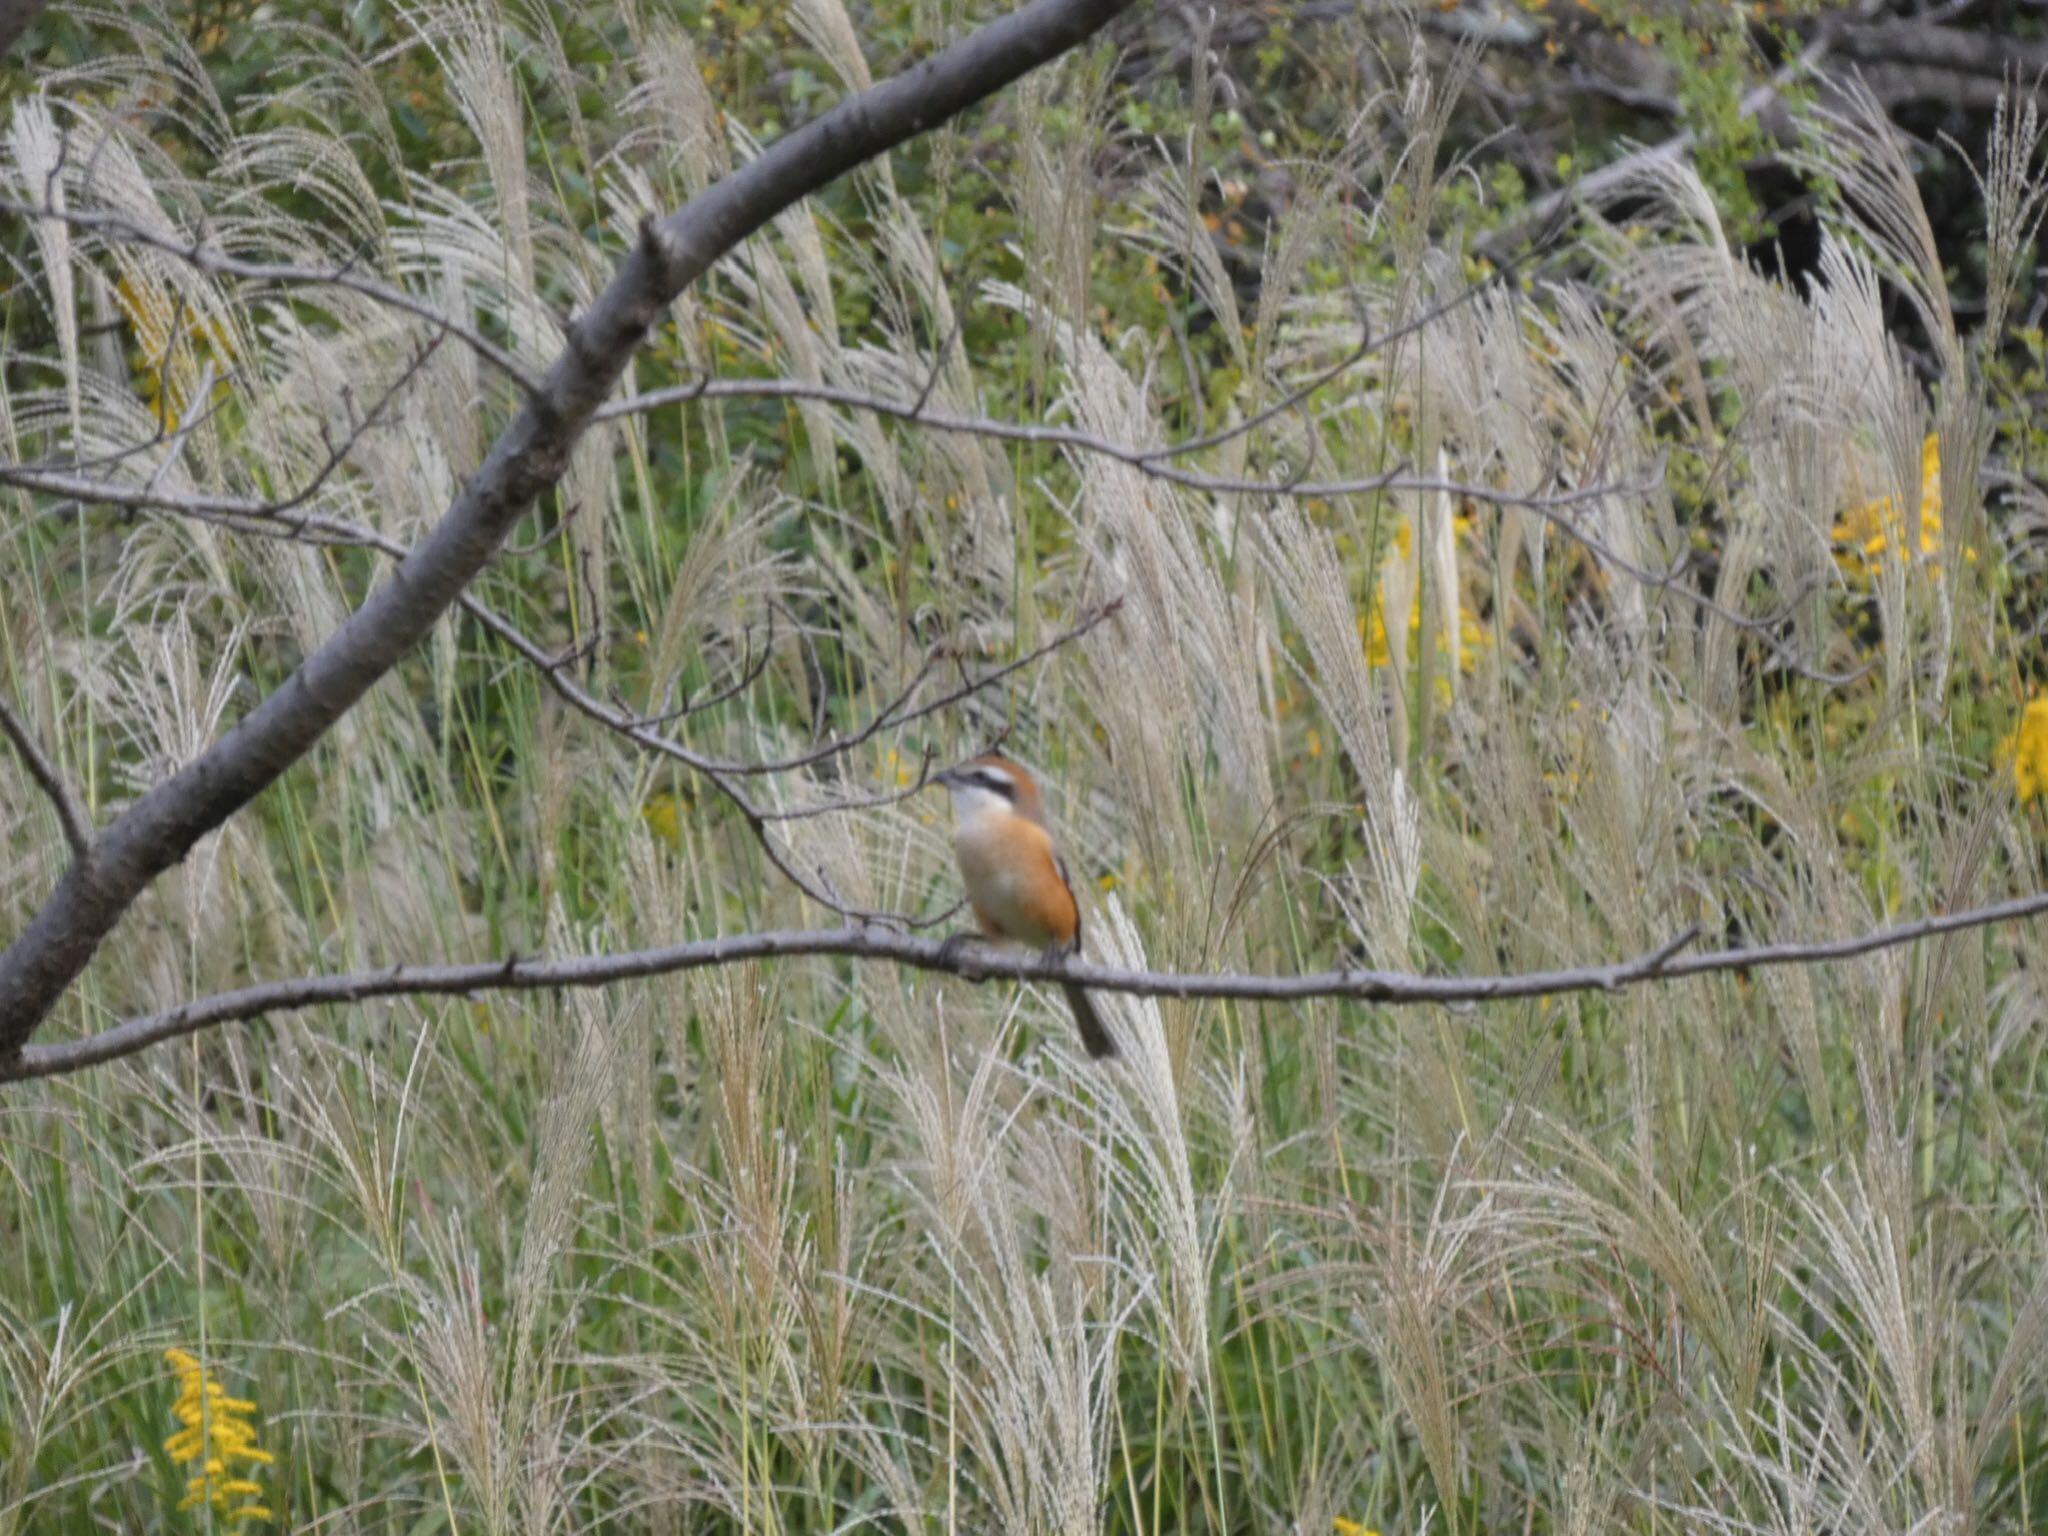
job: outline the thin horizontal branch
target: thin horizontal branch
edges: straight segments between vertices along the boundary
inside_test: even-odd
[[[1030,0],[1027,4],[838,105],[785,136],[663,220],[649,220],[613,279],[568,329],[565,347],[427,536],[345,622],[228,732],[129,806],[101,835],[0,955],[0,1063],[14,1057],[144,889],[308,752],[436,623],[486,565],[533,503],[559,483],[577,443],[651,329],[681,292],[776,215],[844,174],[952,117],[1093,36],[1130,0]]]
[[[60,775],[24,722],[15,713],[5,698],[0,696],[0,731],[13,745],[28,773],[52,805],[62,832],[75,860],[83,859],[89,854],[91,839],[87,821],[67,789]]]
[[[904,402],[840,387],[792,379],[709,379],[649,392],[600,408],[599,419],[704,399],[792,399],[862,410],[928,429],[1006,441],[1056,446],[1110,458],[1153,478],[1205,493],[1329,499],[1394,491],[1436,493],[1530,512],[1621,574],[1645,588],[1666,592],[1760,640],[1786,671],[1834,688],[1856,681],[1863,672],[1833,673],[1802,660],[1773,633],[1783,616],[1750,617],[1681,582],[1686,560],[1667,571],[1657,572],[1627,558],[1568,514],[1573,508],[1609,497],[1655,490],[1655,481],[1592,484],[1558,492],[1513,492],[1448,478],[1396,470],[1350,479],[1273,481],[1214,475],[1168,463],[1173,455],[1222,439],[1223,434],[1157,449],[1143,449],[1078,429],[927,412],[919,401]],[[1302,393],[1321,386],[1354,359],[1348,356],[1336,370],[1317,375]]]
[[[2021,96],[2038,88],[2038,77],[2048,70],[2048,43],[2017,38],[2008,30],[1989,27],[1973,29],[1936,24],[1925,20],[1903,18],[1868,22],[1841,20],[1831,31],[1836,51],[1850,60],[1895,63],[1921,69],[1982,77],[2002,89],[2010,78]]]
[[[1488,290],[1517,280],[1515,264],[1506,261],[1476,283],[1470,284],[1448,299],[1440,301],[1389,330],[1374,334],[1368,322],[1362,323],[1360,339],[1352,349],[1264,407],[1229,425],[1149,451],[1143,461],[1147,465],[1212,449],[1245,436],[1262,426],[1306,404],[1312,397],[1365,360],[1418,333],[1474,301]]]
[[[1275,481],[1210,475],[1160,462],[1154,455],[1171,450],[1144,450],[1075,429],[919,412],[914,404],[798,380],[708,380],[639,395],[597,412],[599,420],[663,404],[708,399],[765,398],[810,400],[894,417],[932,430],[1067,447],[1103,455],[1185,488],[1219,494],[1275,495],[1328,499],[1393,491],[1438,493],[1485,503],[1529,509],[1630,576],[1655,586],[1669,581],[1632,565],[1563,515],[1566,510],[1608,497],[1653,489],[1651,482],[1596,484],[1552,493],[1507,491],[1454,479],[1393,470],[1362,477],[1315,481]],[[217,494],[157,495],[142,485],[73,473],[62,467],[0,465],[0,484],[92,504],[260,519],[301,504],[317,486],[280,501]]]
[[[1626,485],[1595,485],[1554,492],[1508,490],[1400,469],[1365,476],[1322,480],[1273,480],[1215,475],[1174,465],[1169,459],[1183,450],[1178,444],[1148,450],[1075,428],[963,416],[926,410],[918,401],[897,400],[836,386],[793,379],[707,379],[638,394],[599,408],[595,419],[604,420],[707,399],[782,399],[808,401],[867,411],[931,430],[1011,442],[1069,448],[1121,462],[1149,476],[1184,488],[1217,494],[1272,495],[1330,499],[1392,491],[1446,494],[1486,504],[1554,511],[1643,487]]]
[[[257,519],[274,518],[287,507],[288,501],[209,493],[158,492],[140,483],[74,472],[63,466],[31,464],[18,465],[0,464],[0,485],[83,504],[116,507],[136,511],[149,510],[189,515]]]
[[[916,397],[909,401],[890,400],[818,383],[795,381],[714,380],[709,376],[695,383],[644,392],[601,408],[597,419],[611,419],[709,398],[794,398],[857,408],[942,430],[1012,441],[1054,444],[1107,453],[1148,472],[1155,466],[1229,443],[1298,408],[1365,359],[1426,328],[1516,276],[1511,260],[1478,281],[1390,330],[1376,334],[1362,325],[1360,339],[1350,350],[1262,408],[1230,425],[1152,449],[1140,449],[1065,429],[928,413],[926,408],[938,380],[947,350],[957,341],[958,325],[941,348]]]
[[[1220,493],[1259,492],[1297,497],[1424,489],[1521,505],[1617,572],[1648,590],[1664,591],[1758,639],[1786,671],[1833,688],[1855,682],[1870,668],[1835,673],[1803,661],[1774,633],[1785,615],[1745,616],[1682,582],[1690,557],[1659,573],[1631,560],[1565,513],[1570,506],[1597,498],[1651,489],[1650,483],[1592,485],[1545,497],[1509,495],[1442,478],[1385,474],[1347,482],[1272,483],[1225,479],[1159,465],[1149,452],[1079,432],[989,420],[917,414],[905,403],[797,380],[720,380],[679,387],[686,398],[796,398],[873,411],[927,427],[1028,441],[1047,441],[1108,455],[1183,486]],[[326,482],[348,449],[382,410],[381,402],[306,487],[282,501],[209,493],[159,493],[147,486],[72,473],[62,466],[0,466],[0,484],[82,503],[177,514],[244,526],[275,520],[294,535],[307,534],[331,543],[366,545],[403,560],[405,547],[343,519],[295,512]],[[742,775],[790,771],[851,748],[886,726],[925,716],[954,699],[940,699],[898,717],[885,709],[862,733],[789,758],[760,763],[718,762],[689,753],[690,767]],[[420,354],[386,395],[387,401],[425,360]],[[677,392],[663,391],[634,398],[646,402]],[[923,682],[921,673],[905,693]]]
[[[277,286],[308,288],[329,287],[344,290],[428,322],[438,331],[456,336],[481,358],[516,382],[524,393],[533,395],[542,381],[515,358],[471,326],[408,291],[356,272],[349,263],[326,267],[291,263],[258,262],[231,256],[201,236],[188,240],[154,231],[138,221],[116,213],[0,198],[0,212],[24,219],[61,222],[74,229],[95,233],[114,243],[143,246],[173,256],[205,274]]]
[[[975,946],[949,948],[943,941],[864,926],[763,932],[687,942],[653,949],[553,960],[519,958],[466,964],[398,965],[387,969],[268,982],[193,1001],[118,1025],[82,1039],[29,1046],[13,1062],[0,1062],[0,1081],[48,1077],[98,1065],[210,1027],[284,1011],[394,997],[598,988],[620,982],[777,957],[832,956],[881,961],[975,981],[1040,981],[1139,996],[1267,1002],[1338,998],[1388,1005],[1456,1005],[1607,991],[1692,976],[1769,967],[1837,962],[1947,934],[2007,923],[2048,912],[2048,890],[1833,940],[1768,944],[1683,954],[1697,933],[1690,929],[1642,956],[1608,964],[1472,977],[1349,968],[1288,976],[1162,972],[1126,969]]]
[[[355,418],[344,438],[327,441],[327,453],[320,467],[294,493],[275,499],[159,491],[160,484],[182,450],[186,437],[206,419],[206,412],[194,412],[168,439],[168,450],[142,484],[77,473],[80,463],[0,465],[0,484],[85,504],[119,506],[132,510],[154,510],[193,516],[281,521],[296,527],[311,527],[334,520],[295,517],[297,510],[314,499],[340,470],[363,438],[382,420],[384,412],[406,390],[451,333],[443,329],[415,345],[406,364],[386,386],[367,411],[354,413],[352,399],[343,395]],[[203,399],[210,388],[211,368],[207,369],[194,399]]]

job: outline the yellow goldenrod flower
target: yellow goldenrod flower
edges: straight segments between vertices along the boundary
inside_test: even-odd
[[[1362,1525],[1358,1522],[1339,1516],[1333,1519],[1334,1536],[1380,1536],[1377,1531]]]
[[[2011,757],[2017,795],[2023,805],[2048,791],[2048,695],[2033,699],[2026,707],[2019,726],[2001,745],[2001,755]]]
[[[1359,620],[1360,636],[1369,667],[1376,668],[1387,666],[1391,659],[1387,633],[1381,611],[1382,603],[1377,593],[1368,613]]]
[[[141,355],[138,361],[143,380],[143,394],[151,413],[165,432],[175,431],[201,382],[204,360],[211,359],[216,377],[212,392],[216,400],[224,397],[230,387],[223,375],[237,354],[232,333],[223,319],[195,315],[169,287],[153,277],[146,269],[128,260],[114,286],[114,299],[128,321]]]
[[[1406,588],[1410,595],[1405,656],[1418,654],[1422,623],[1422,590],[1419,565],[1411,523],[1404,517],[1392,529],[1392,542],[1370,605],[1358,622],[1360,641],[1370,668],[1387,666],[1393,661],[1386,620],[1389,579],[1396,581],[1395,603],[1399,601],[1399,588]],[[1458,672],[1470,673],[1478,663],[1480,653],[1491,645],[1492,635],[1460,592],[1457,610],[1455,646]],[[1461,541],[1473,532],[1474,522],[1468,515],[1452,519],[1452,536]],[[1451,649],[1449,633],[1445,633],[1442,650]],[[1439,676],[1439,688],[1447,688],[1449,679]]]
[[[1868,581],[1891,550],[1916,551],[1921,559],[1938,566],[1940,558],[1943,507],[1939,437],[1930,433],[1923,442],[1921,497],[1917,538],[1909,537],[1903,514],[1889,495],[1861,503],[1845,512],[1832,530],[1838,564],[1853,580]],[[1966,562],[1975,562],[1975,548],[1965,547],[1962,554]]]
[[[162,1448],[175,1465],[198,1465],[178,1509],[188,1512],[205,1505],[212,1508],[216,1521],[236,1530],[245,1522],[274,1520],[273,1512],[261,1502],[263,1487],[238,1466],[250,1468],[272,1464],[274,1457],[256,1444],[256,1427],[248,1419],[257,1409],[252,1401],[231,1398],[195,1356],[173,1348],[164,1355],[178,1376],[180,1391],[171,1411],[182,1427],[167,1437]]]

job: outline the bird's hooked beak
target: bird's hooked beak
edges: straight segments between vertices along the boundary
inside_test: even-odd
[[[959,770],[956,766],[933,772],[926,781],[928,787],[939,787],[951,790],[957,782]]]

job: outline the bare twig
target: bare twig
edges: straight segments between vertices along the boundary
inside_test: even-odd
[[[171,436],[165,453],[153,468],[143,487],[145,494],[153,493],[182,456],[185,446],[192,434],[206,417],[206,411],[188,413],[188,419],[180,423]],[[203,402],[209,398],[214,386],[215,370],[210,360],[202,370],[193,398]],[[168,388],[164,391],[165,413],[160,419],[160,426],[168,423]]]
[[[1394,328],[1375,334],[1368,319],[1361,321],[1358,344],[1276,400],[1240,421],[1153,449],[1109,444],[1093,435],[979,419],[925,414],[947,351],[958,342],[958,322],[937,355],[917,396],[909,402],[890,401],[802,381],[758,381],[770,387],[756,390],[754,380],[711,380],[642,393],[600,409],[599,420],[707,398],[796,398],[848,406],[943,430],[1017,441],[1051,443],[1114,456],[1149,473],[1168,462],[1229,443],[1298,408],[1364,360],[1421,331],[1516,276],[1516,263],[1506,259],[1493,272]],[[1193,360],[1186,358],[1183,366],[1192,385]],[[800,390],[777,387],[785,383],[802,386]],[[1199,408],[1200,391],[1192,392]],[[1399,489],[1430,489],[1403,485]]]
[[[286,287],[330,287],[343,289],[426,321],[438,330],[458,337],[480,357],[512,379],[529,397],[539,389],[541,381],[512,356],[475,329],[405,290],[353,272],[354,258],[332,267],[250,261],[229,255],[200,236],[188,241],[160,233],[122,215],[0,198],[0,212],[26,219],[52,220],[100,235],[116,243],[139,245],[169,254],[205,274]]]
[[[657,714],[637,716],[635,722],[646,728],[661,727],[721,705],[752,687],[764,673],[774,650],[776,614],[782,610],[782,604],[772,598],[769,603],[765,638],[759,651],[755,652],[752,625],[748,626],[743,639],[743,655],[732,681],[712,693],[693,700],[685,694],[681,702],[671,706],[669,702],[675,696],[676,684],[673,679],[665,693],[662,709]]]
[[[983,691],[1086,635],[1122,608],[1122,595],[1098,606],[1027,653],[984,673],[964,677],[958,686],[914,707],[906,707],[938,658],[935,654],[912,682],[853,735],[839,737],[800,754],[760,763],[719,763],[719,771],[740,774],[761,774],[793,771],[842,754],[870,740],[881,731],[927,717]]]
[[[1471,302],[1490,289],[1512,280],[1517,273],[1513,262],[1504,262],[1488,275],[1388,331],[1374,334],[1368,321],[1362,321],[1360,339],[1352,349],[1267,406],[1240,421],[1145,453],[1140,468],[1210,449],[1247,434],[1302,405],[1362,361],[1419,332]]]
[[[951,351],[958,343],[965,325],[965,314],[957,314],[954,324],[933,357],[924,382],[912,408],[914,413],[921,413],[930,399],[942,374],[946,360]]]
[[[764,820],[772,822],[797,821],[857,810],[883,808],[912,798],[928,786],[935,757],[935,744],[927,741],[922,752],[918,772],[905,782],[893,787],[861,795],[843,796],[810,804],[781,808],[763,813]]]
[[[1641,957],[1608,964],[1472,977],[1347,968],[1297,975],[1205,974],[1123,969],[1026,952],[956,945],[866,926],[763,932],[693,941],[652,949],[554,960],[512,958],[463,964],[393,966],[381,970],[268,982],[189,1002],[76,1040],[28,1047],[12,1062],[0,1062],[0,1081],[55,1076],[114,1060],[209,1027],[277,1012],[387,997],[578,989],[775,957],[835,956],[882,961],[977,981],[1037,981],[1140,996],[1266,1002],[1337,998],[1387,1005],[1455,1005],[1605,991],[1687,977],[1768,967],[1839,962],[1933,937],[2012,922],[2048,912],[2048,892],[2037,893],[1830,940],[1733,947],[1690,955],[1679,952],[1698,935],[1691,929]]]
[[[278,521],[294,528],[349,527],[344,521],[292,515],[320,493],[387,409],[410,384],[448,336],[444,330],[418,344],[408,362],[340,441],[328,443],[326,459],[305,484],[289,495],[278,499],[160,491],[157,487],[181,451],[186,436],[205,418],[198,414],[180,426],[171,439],[170,450],[142,485],[75,473],[75,465],[0,464],[0,484],[83,503],[204,517]]]
[[[1295,483],[1213,475],[1164,462],[1179,448],[1145,449],[1075,428],[954,415],[917,409],[916,401],[899,401],[833,385],[790,379],[706,379],[635,395],[600,408],[595,419],[602,420],[705,399],[799,399],[866,411],[933,430],[1004,441],[1070,448],[1118,461],[1165,482],[1212,494],[1287,495],[1330,499],[1392,491],[1448,494],[1486,504],[1556,511],[1604,496],[1645,488],[1631,485],[1593,485],[1560,492],[1516,491],[1395,469],[1368,476]],[[1220,428],[1209,440],[1222,441]]]
[[[582,504],[578,502],[572,505],[562,514],[553,527],[526,543],[505,545],[501,551],[502,556],[512,558],[525,558],[537,553],[549,546],[566,532],[580,512]]]
[[[143,455],[164,444],[171,434],[165,418],[160,414],[150,437],[91,455],[69,459],[41,466],[72,473],[108,467]],[[219,414],[231,396],[228,392],[217,392],[218,398],[207,400],[200,408],[189,411],[179,429],[201,427]],[[230,369],[220,378],[222,383],[232,382],[237,371]],[[116,324],[126,325],[125,320]]]
[[[1645,957],[1644,963],[1647,974],[1654,975],[1663,974],[1670,961],[1697,942],[1703,931],[1700,924],[1693,923],[1676,935],[1663,946]]]
[[[87,821],[65,786],[61,777],[26,725],[15,713],[4,697],[0,697],[0,732],[10,740],[31,777],[51,803],[75,863],[87,860],[91,849],[91,839]]]

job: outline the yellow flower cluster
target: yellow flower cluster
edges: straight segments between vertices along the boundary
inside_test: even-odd
[[[143,379],[143,393],[150,411],[165,432],[176,431],[202,378],[202,356],[210,353],[215,367],[214,400],[225,398],[230,386],[224,375],[236,356],[233,334],[223,319],[197,317],[165,285],[148,277],[143,269],[131,267],[114,284],[114,298],[128,321],[141,354],[139,364]]]
[[[2017,730],[2002,743],[2002,754],[2011,756],[2018,798],[2023,805],[2048,791],[2048,696],[2034,698],[2026,707]]]
[[[237,1464],[252,1467],[272,1464],[274,1457],[256,1445],[256,1430],[248,1418],[257,1410],[254,1402],[230,1397],[195,1356],[173,1348],[165,1356],[177,1374],[181,1391],[171,1411],[182,1427],[165,1440],[163,1450],[175,1465],[199,1464],[178,1509],[187,1512],[209,1504],[218,1521],[237,1529],[246,1522],[276,1518],[261,1501],[263,1491],[259,1483],[237,1471]]]
[[[1868,581],[1880,567],[1888,551],[1917,547],[1919,558],[1938,566],[1943,531],[1941,465],[1938,437],[1930,433],[1923,442],[1922,479],[1917,541],[1908,536],[1904,514],[1889,495],[1868,501],[1846,511],[1831,530],[1838,563],[1852,580]],[[1965,561],[1975,561],[1976,550],[1966,547],[1963,552]]]
[[[1476,665],[1480,652],[1490,645],[1492,636],[1469,607],[1460,604],[1458,627],[1458,664],[1461,672],[1470,673]],[[1369,666],[1376,668],[1387,666],[1391,659],[1383,613],[1383,603],[1377,602],[1360,622],[1361,640],[1366,652]],[[1420,647],[1421,604],[1419,593],[1410,613],[1409,632],[1412,645]]]
[[[1371,668],[1388,667],[1392,659],[1385,614],[1387,603],[1387,573],[1405,566],[1409,572],[1413,595],[1409,606],[1407,655],[1412,656],[1419,650],[1422,619],[1422,590],[1413,544],[1411,523],[1404,517],[1394,526],[1393,542],[1368,611],[1359,621],[1360,638]],[[1459,671],[1469,674],[1477,664],[1481,652],[1491,644],[1492,635],[1461,595],[1457,615],[1457,659]],[[1453,534],[1461,540],[1471,531],[1470,517],[1453,518]]]

